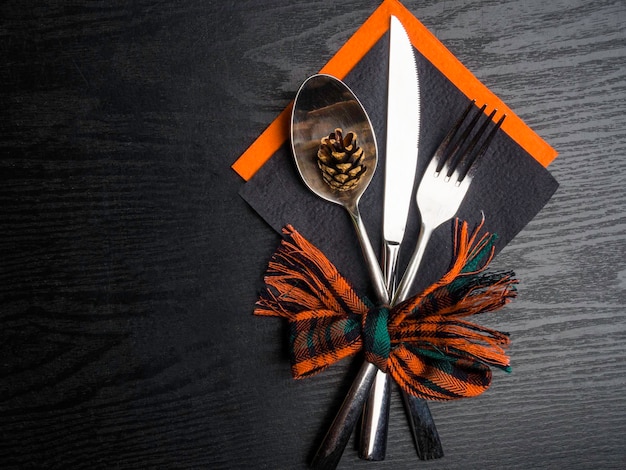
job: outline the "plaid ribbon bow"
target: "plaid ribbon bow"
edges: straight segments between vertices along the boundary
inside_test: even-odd
[[[479,313],[497,310],[514,297],[516,280],[512,272],[485,273],[485,269],[493,257],[494,234],[479,235],[483,222],[470,234],[466,223],[457,220],[455,230],[455,258],[448,273],[421,293],[392,308],[374,305],[366,298],[360,297],[324,254],[288,225],[283,231],[285,237],[269,264],[265,277],[266,288],[259,297],[254,314],[283,317],[289,321],[291,350],[292,376],[297,379],[316,374],[337,361],[363,350],[366,359],[391,375],[403,390],[420,398],[435,400],[448,400],[479,395],[489,387],[492,377],[490,365],[510,372],[509,359],[504,350],[510,341],[507,334],[469,322],[466,317]]]

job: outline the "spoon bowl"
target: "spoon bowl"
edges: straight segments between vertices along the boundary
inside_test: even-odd
[[[375,172],[378,156],[376,140],[370,120],[359,100],[346,84],[331,75],[318,74],[307,79],[300,88],[296,97],[292,114],[291,141],[297,168],[303,180],[310,190],[323,199],[343,206],[351,210],[356,208],[360,198],[367,188]],[[356,135],[357,144],[363,149],[363,160],[366,170],[354,189],[342,191],[333,188],[325,182],[317,162],[317,154],[322,138],[334,132],[336,128],[342,129],[345,135],[353,131]]]

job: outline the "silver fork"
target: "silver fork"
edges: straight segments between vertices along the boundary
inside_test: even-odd
[[[420,232],[414,252],[393,298],[392,306],[407,298],[418,271],[426,247],[431,236],[435,229],[452,218],[458,211],[462,202],[466,195],[472,180],[476,162],[483,156],[507,115],[502,116],[488,133],[488,127],[496,113],[496,109],[478,126],[487,106],[483,105],[470,120],[471,111],[475,108],[475,100],[473,100],[436,150],[422,178],[417,191],[417,203],[421,218]],[[478,144],[482,145],[475,151]],[[469,124],[464,123],[469,120]]]
[[[475,100],[473,100],[446,136],[435,152],[418,187],[416,199],[421,218],[421,225],[416,247],[401,281],[392,300],[392,306],[402,302],[408,297],[418,271],[425,249],[434,230],[442,224],[451,219],[458,211],[466,195],[472,180],[476,162],[483,156],[506,117],[504,114],[488,133],[488,126],[498,110],[493,110],[479,127],[479,123],[487,105],[483,105],[470,120],[469,116],[475,107]],[[431,437],[438,434],[429,413],[424,413],[425,401],[403,392],[404,402],[411,420],[410,427],[412,431],[419,458],[423,460],[437,459],[443,456],[443,451],[438,440]],[[477,144],[482,144],[476,152]]]

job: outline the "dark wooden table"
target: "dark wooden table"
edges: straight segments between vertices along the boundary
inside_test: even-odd
[[[282,323],[251,316],[265,264],[280,239],[237,194],[243,182],[229,166],[289,102],[302,80],[322,66],[379,4],[368,0],[326,1],[280,0],[145,2],[3,2],[0,11],[0,468],[143,468],[304,469],[349,385],[359,361],[345,361],[313,379],[291,380]],[[621,0],[472,0],[466,1],[406,0],[405,5],[485,84],[561,153],[550,169],[562,186],[541,213],[493,262],[499,267],[514,268],[522,281],[518,299],[496,318],[498,327],[513,334],[512,375],[497,374],[492,388],[478,399],[431,405],[446,452],[444,460],[418,463],[400,402],[395,395],[387,461],[375,464],[359,461],[351,442],[339,468],[387,469],[618,468],[626,467],[626,130],[626,4]]]

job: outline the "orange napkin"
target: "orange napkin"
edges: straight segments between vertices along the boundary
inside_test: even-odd
[[[397,0],[384,0],[377,9],[320,71],[343,79],[388,30],[391,15],[398,17],[407,31],[414,47],[468,97],[480,103],[487,103],[508,115],[502,128],[509,136],[546,168],[558,153],[533,131],[494,94],[466,69],[460,61],[408,10]],[[290,104],[243,154],[234,164],[233,169],[247,182],[256,172],[281,146],[289,136],[289,128],[292,105]]]
[[[379,154],[378,168],[360,203],[361,212],[375,250],[381,246],[382,206],[384,181],[387,74],[390,14],[397,16],[406,28],[414,46],[421,91],[421,122],[417,176],[418,182],[430,156],[471,99],[499,110],[494,120],[506,112],[507,118],[481,162],[467,196],[457,215],[471,225],[481,222],[483,212],[486,218],[485,230],[499,235],[495,247],[498,252],[536,215],[552,196],[558,185],[545,167],[555,158],[556,152],[526,125],[499,99],[473,76],[420,22],[396,0],[385,0],[382,4],[321,70],[344,80],[355,93],[369,114],[377,139]],[[368,289],[368,282],[361,254],[349,218],[340,207],[315,196],[307,189],[297,173],[288,140],[291,109],[290,105],[232,166],[246,181],[239,193],[265,221],[278,232],[287,224],[291,224],[304,236],[323,251],[339,270],[360,291]],[[416,291],[437,280],[446,272],[453,255],[453,220],[435,231],[427,248],[414,289]],[[400,268],[407,264],[419,231],[419,212],[413,203],[400,257]]]

